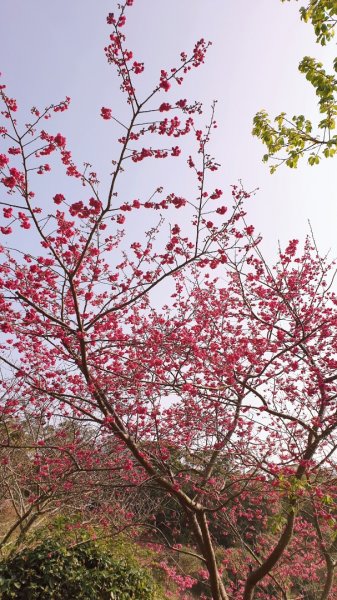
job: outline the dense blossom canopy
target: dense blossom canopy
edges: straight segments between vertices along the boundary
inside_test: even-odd
[[[1,413],[4,480],[11,481],[10,468],[21,456],[26,472],[18,474],[18,487],[26,485],[29,506],[20,521],[54,502],[80,502],[81,488],[91,498],[101,488],[100,505],[106,511],[101,523],[118,527],[155,527],[158,502],[171,502],[174,509],[167,518],[169,536],[158,525],[156,542],[200,559],[199,579],[207,581],[214,600],[290,598],[293,589],[300,594],[314,583],[323,600],[333,589],[336,490],[334,457],[337,422],[337,298],[332,288],[334,265],[321,258],[311,237],[300,250],[296,239],[289,242],[273,267],[268,266],[259,249],[260,239],[245,218],[250,195],[237,185],[227,194],[211,181],[219,166],[209,151],[210,135],[216,124],[213,104],[206,127],[202,106],[180,97],[180,87],[190,70],[202,65],[209,44],[202,38],[189,54],[182,51],[178,66],[160,71],[157,82],[141,100],[134,81],[145,73],[144,66],[126,46],[124,27],[132,0],[128,0],[107,17],[110,35],[104,54],[117,73],[129,111],[128,124],[118,120],[118,106],[101,107],[101,119],[114,122],[121,128],[109,189],[104,189],[90,165],[76,166],[65,136],[52,128],[52,114],[69,110],[70,98],[44,109],[31,108],[31,123],[22,125],[17,105],[2,84],[0,179],[2,186],[2,235],[0,272],[2,391]],[[187,198],[176,190],[155,189],[149,198],[129,198],[120,192],[120,177],[125,168],[137,169],[144,159],[172,161],[183,160],[195,179],[195,188]],[[36,193],[34,182],[62,166],[63,173],[79,183],[76,198],[63,182],[45,198]],[[133,242],[126,233],[129,216],[139,212],[148,227]],[[140,518],[136,503],[125,499],[125,488],[147,506],[146,495],[152,498],[153,513]],[[40,424],[28,438],[25,431],[13,441],[12,430],[25,420]],[[188,135],[195,150],[186,158],[180,140]],[[33,452],[34,468],[28,468],[29,454],[14,454],[20,447]],[[224,554],[215,552],[218,535],[226,538]],[[190,577],[181,577],[178,584],[188,589],[196,582]],[[178,542],[185,526],[188,530],[188,549]],[[105,495],[101,471],[115,493]],[[159,288],[166,301],[159,303],[152,293]],[[173,527],[170,518],[179,513],[180,522]],[[3,538],[5,544],[15,531],[15,526]],[[180,577],[164,564],[171,577]]]

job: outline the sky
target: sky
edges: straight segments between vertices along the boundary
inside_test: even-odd
[[[279,240],[284,247],[288,239],[304,239],[310,220],[319,247],[324,254],[331,249],[331,257],[337,257],[337,184],[336,160],[324,160],[318,167],[309,167],[304,160],[296,171],[282,166],[273,176],[261,161],[264,150],[260,142],[251,135],[253,115],[263,107],[273,116],[285,111],[291,114],[303,114],[317,120],[315,95],[310,85],[298,71],[298,63],[304,55],[320,57],[328,67],[336,54],[335,43],[324,49],[316,44],[311,26],[301,22],[299,16],[300,1],[282,3],[278,0],[135,0],[127,26],[128,46],[146,66],[144,82],[156,82],[160,69],[174,66],[181,50],[188,51],[200,37],[211,40],[212,44],[205,65],[191,74],[179,96],[201,100],[207,110],[213,99],[217,99],[217,120],[219,125],[212,140],[212,153],[222,166],[216,181],[228,195],[231,186],[241,180],[247,191],[260,188],[248,206],[248,219],[264,237],[264,251],[267,256],[274,256]],[[116,115],[123,117],[123,106],[113,70],[106,62],[103,49],[107,42],[110,31],[106,23],[106,14],[116,8],[115,0],[60,0],[53,2],[42,0],[1,0],[0,43],[0,70],[8,87],[8,94],[17,98],[20,106],[27,109],[34,105],[44,106],[68,96],[72,98],[71,110],[56,121],[56,125],[65,134],[76,161],[89,161],[99,173],[108,173],[115,148],[114,139],[121,133],[115,126],[102,121],[99,116],[101,106],[110,106]],[[185,186],[179,171],[152,163],[138,170],[136,175],[125,179],[125,189],[130,188],[130,193],[148,193],[163,180]]]

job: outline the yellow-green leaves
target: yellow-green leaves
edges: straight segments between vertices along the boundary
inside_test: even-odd
[[[252,134],[259,138],[267,148],[267,152],[263,157],[263,162],[272,161],[270,168],[272,174],[283,163],[292,168],[296,168],[300,158],[303,157],[305,152],[309,151],[309,164],[315,164],[312,159],[317,157],[316,150],[322,143],[320,139],[312,136],[312,123],[302,115],[292,117],[292,119],[287,118],[286,114],[282,113],[276,117],[271,121],[266,111],[262,110],[254,116]]]
[[[301,19],[306,23],[310,22],[313,26],[317,42],[324,46],[328,42],[333,38],[335,31],[335,27],[337,23],[337,0],[310,0],[307,6],[300,8]],[[280,0],[283,2],[292,0]]]
[[[336,0],[311,0],[307,8],[303,7],[300,10],[302,20],[306,22],[311,22],[314,28],[317,42],[324,46],[329,41],[333,38],[337,21],[337,4]]]
[[[284,162],[289,168],[296,168],[299,160],[306,154],[309,166],[319,164],[322,157],[329,158],[333,157],[337,152],[336,120],[337,116],[337,57],[334,61],[334,71],[331,75],[323,68],[323,64],[312,57],[305,56],[299,64],[299,69],[314,88],[318,101],[318,107],[321,117],[314,130],[312,122],[303,115],[294,116],[290,118],[283,112],[272,120],[265,110],[258,112],[253,121],[253,135],[259,138],[268,150],[263,156],[263,162],[271,161],[270,170],[272,174]],[[317,42],[323,45],[333,37],[337,19],[337,0],[311,0],[307,7],[300,8],[301,18],[306,22],[311,22],[314,27]]]

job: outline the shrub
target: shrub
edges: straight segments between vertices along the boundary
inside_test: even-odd
[[[25,549],[15,556],[0,563],[0,590],[2,600],[90,600],[94,598],[98,600],[132,600],[155,600],[155,594],[153,582],[144,570],[126,561],[113,559],[108,551],[92,541],[68,547],[57,541],[48,539],[32,549]]]

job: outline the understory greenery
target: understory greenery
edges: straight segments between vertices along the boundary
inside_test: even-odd
[[[160,597],[156,592],[154,583],[149,574],[134,561],[115,558],[108,546],[103,546],[91,540],[86,540],[75,545],[71,546],[56,539],[47,539],[33,548],[27,548],[0,563],[0,588],[2,600],[16,599],[21,600],[71,600],[75,599],[88,600],[110,600],[114,598],[120,600],[154,600]]]

